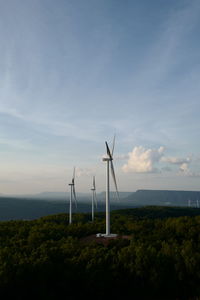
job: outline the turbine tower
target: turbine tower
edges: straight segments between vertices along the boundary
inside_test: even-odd
[[[92,193],[92,221],[94,221],[94,206],[95,204],[97,209],[97,204],[96,189],[95,176],[93,176],[93,185],[91,189]]]
[[[73,198],[74,200],[76,208],[77,206],[77,202],[75,188],[75,166],[74,169],[73,174],[72,181],[73,182],[69,183],[70,189],[70,195],[69,210],[69,224],[73,223],[72,222],[72,208]]]
[[[119,199],[119,195],[117,185],[114,169],[113,160],[113,156],[115,144],[115,135],[114,137],[112,149],[112,153],[110,150],[107,142],[105,142],[106,145],[107,157],[103,157],[103,161],[107,163],[106,166],[106,233],[104,234],[97,234],[97,237],[102,237],[100,236],[107,237],[114,237],[118,236],[115,234],[111,234],[110,229],[110,171],[111,169],[111,173],[114,183],[117,196],[118,200]]]

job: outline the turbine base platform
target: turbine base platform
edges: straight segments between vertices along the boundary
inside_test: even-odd
[[[115,238],[119,235],[115,234],[111,234],[113,233],[107,234],[98,233],[97,235],[96,233],[96,237],[102,238],[100,237],[107,238]]]

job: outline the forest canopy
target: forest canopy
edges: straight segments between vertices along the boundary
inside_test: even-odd
[[[90,214],[74,214],[74,224],[68,225],[68,215],[64,214],[53,215],[30,221],[16,221],[0,222],[0,293],[6,298],[10,296],[21,299],[30,298],[38,299],[42,298],[57,299],[62,298],[63,292],[67,299],[75,299],[86,296],[98,299],[109,295],[116,298],[153,299],[198,299],[200,292],[200,209],[152,207],[141,208],[113,211],[111,215],[112,232],[117,233],[120,237],[109,241],[106,245],[93,239],[87,240],[86,237],[93,236],[97,233],[105,231],[105,217],[103,213],[97,213],[94,223],[90,222]]]

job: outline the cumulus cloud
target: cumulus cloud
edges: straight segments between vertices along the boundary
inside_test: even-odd
[[[191,158],[189,157],[185,158],[173,157],[167,157],[163,156],[161,160],[163,162],[164,162],[177,165],[187,164],[191,162]]]
[[[179,167],[179,174],[187,176],[196,176],[194,172],[191,172],[190,167],[189,168],[191,161],[192,163],[192,158],[190,157],[183,158],[175,157],[162,157],[161,161],[167,163],[172,164],[170,165],[175,165]]]
[[[163,156],[164,154],[164,147],[161,147],[157,149],[145,149],[144,147],[140,146],[138,147],[134,147],[132,151],[128,155],[128,161],[127,163],[123,165],[122,170],[127,173],[129,172],[144,173],[151,173],[158,172],[158,170],[155,166],[155,164],[159,162]]]
[[[184,163],[180,165],[179,170],[179,174],[180,174],[184,176],[193,177],[200,177],[200,173],[194,172],[190,170],[189,165],[188,163]]]
[[[189,172],[189,168],[188,163],[182,163],[179,168],[180,171],[186,174],[190,173]]]

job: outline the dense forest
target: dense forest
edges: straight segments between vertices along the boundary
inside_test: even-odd
[[[52,215],[29,221],[12,221],[0,222],[0,293],[3,300],[12,297],[19,299],[71,299],[86,298],[102,299],[109,296],[116,299],[200,299],[200,209],[189,208],[151,207],[113,211],[111,215],[112,232],[119,235],[117,239],[106,240],[102,238],[96,238],[96,233],[105,231],[105,213],[96,214],[95,223],[90,223],[90,214],[74,214],[74,224],[68,226],[68,214],[62,214]]]

